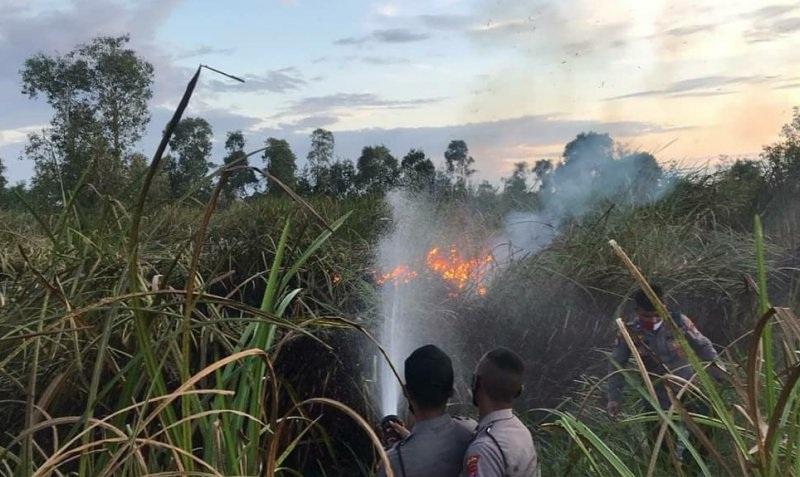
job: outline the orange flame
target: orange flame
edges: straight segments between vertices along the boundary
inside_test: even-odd
[[[400,265],[389,271],[376,277],[376,281],[380,286],[388,282],[399,283],[409,283],[418,276],[417,272],[404,265]]]
[[[429,269],[437,274],[445,281],[452,284],[459,290],[463,290],[468,284],[473,283],[478,284],[477,293],[482,296],[486,293],[486,289],[481,282],[487,270],[487,266],[492,260],[490,255],[480,258],[465,258],[460,254],[455,246],[451,246],[449,254],[445,256],[436,248],[431,249],[426,256],[426,263]]]
[[[492,257],[488,254],[482,257],[464,257],[455,246],[451,246],[447,254],[441,253],[438,247],[433,248],[426,254],[425,263],[427,271],[431,272],[447,283],[457,292],[468,290],[473,290],[480,296],[486,295],[487,291],[484,281]],[[401,264],[386,272],[376,276],[376,281],[379,286],[390,282],[396,284],[407,284],[417,279],[422,272],[418,272],[407,265]]]

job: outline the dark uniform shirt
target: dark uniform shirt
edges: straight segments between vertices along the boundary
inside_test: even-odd
[[[458,477],[464,453],[474,433],[476,422],[469,419],[453,418],[448,413],[436,418],[417,422],[411,430],[411,434],[386,451],[395,477]],[[379,477],[385,477],[385,470],[381,469],[378,473]]]
[[[540,474],[536,452],[530,432],[527,428],[518,418],[514,416],[511,409],[506,409],[493,412],[483,417],[479,422],[475,437],[470,444],[464,457],[462,477],[539,477]]]
[[[644,327],[637,318],[626,325],[648,372],[658,375],[670,373],[687,380],[691,378],[693,372],[684,352],[668,324],[659,321],[651,330]],[[688,343],[702,361],[716,361],[717,353],[709,339],[698,330],[689,318],[679,313],[673,313],[672,318],[683,333]],[[631,351],[623,338],[618,335],[611,358],[620,367],[624,367],[631,356]],[[608,400],[620,402],[625,382],[624,376],[617,371],[609,378]],[[669,408],[670,402],[663,383],[655,383],[656,393],[663,410]],[[708,368],[713,376],[716,368]],[[617,370],[612,364],[612,372]]]

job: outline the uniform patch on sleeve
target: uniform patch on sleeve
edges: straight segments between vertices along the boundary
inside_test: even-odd
[[[478,469],[479,455],[471,455],[467,458],[465,466],[466,470],[466,475],[469,477],[478,477]]]

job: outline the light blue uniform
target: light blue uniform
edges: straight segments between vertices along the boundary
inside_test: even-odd
[[[493,412],[485,416],[479,421],[477,431],[464,456],[462,477],[539,477],[540,473],[537,455],[530,432],[527,428],[513,413],[510,408]]]
[[[460,474],[462,461],[465,451],[474,433],[476,423],[472,420],[453,418],[448,413],[436,418],[418,422],[414,425],[409,436],[397,443],[387,451],[388,457],[395,477],[456,477]],[[381,477],[386,476],[385,472],[382,468],[377,475]]]

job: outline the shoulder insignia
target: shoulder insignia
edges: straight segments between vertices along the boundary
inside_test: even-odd
[[[478,468],[479,470],[478,464],[480,456],[478,455],[471,455],[467,457],[465,466],[466,472],[467,477],[478,477]]]

